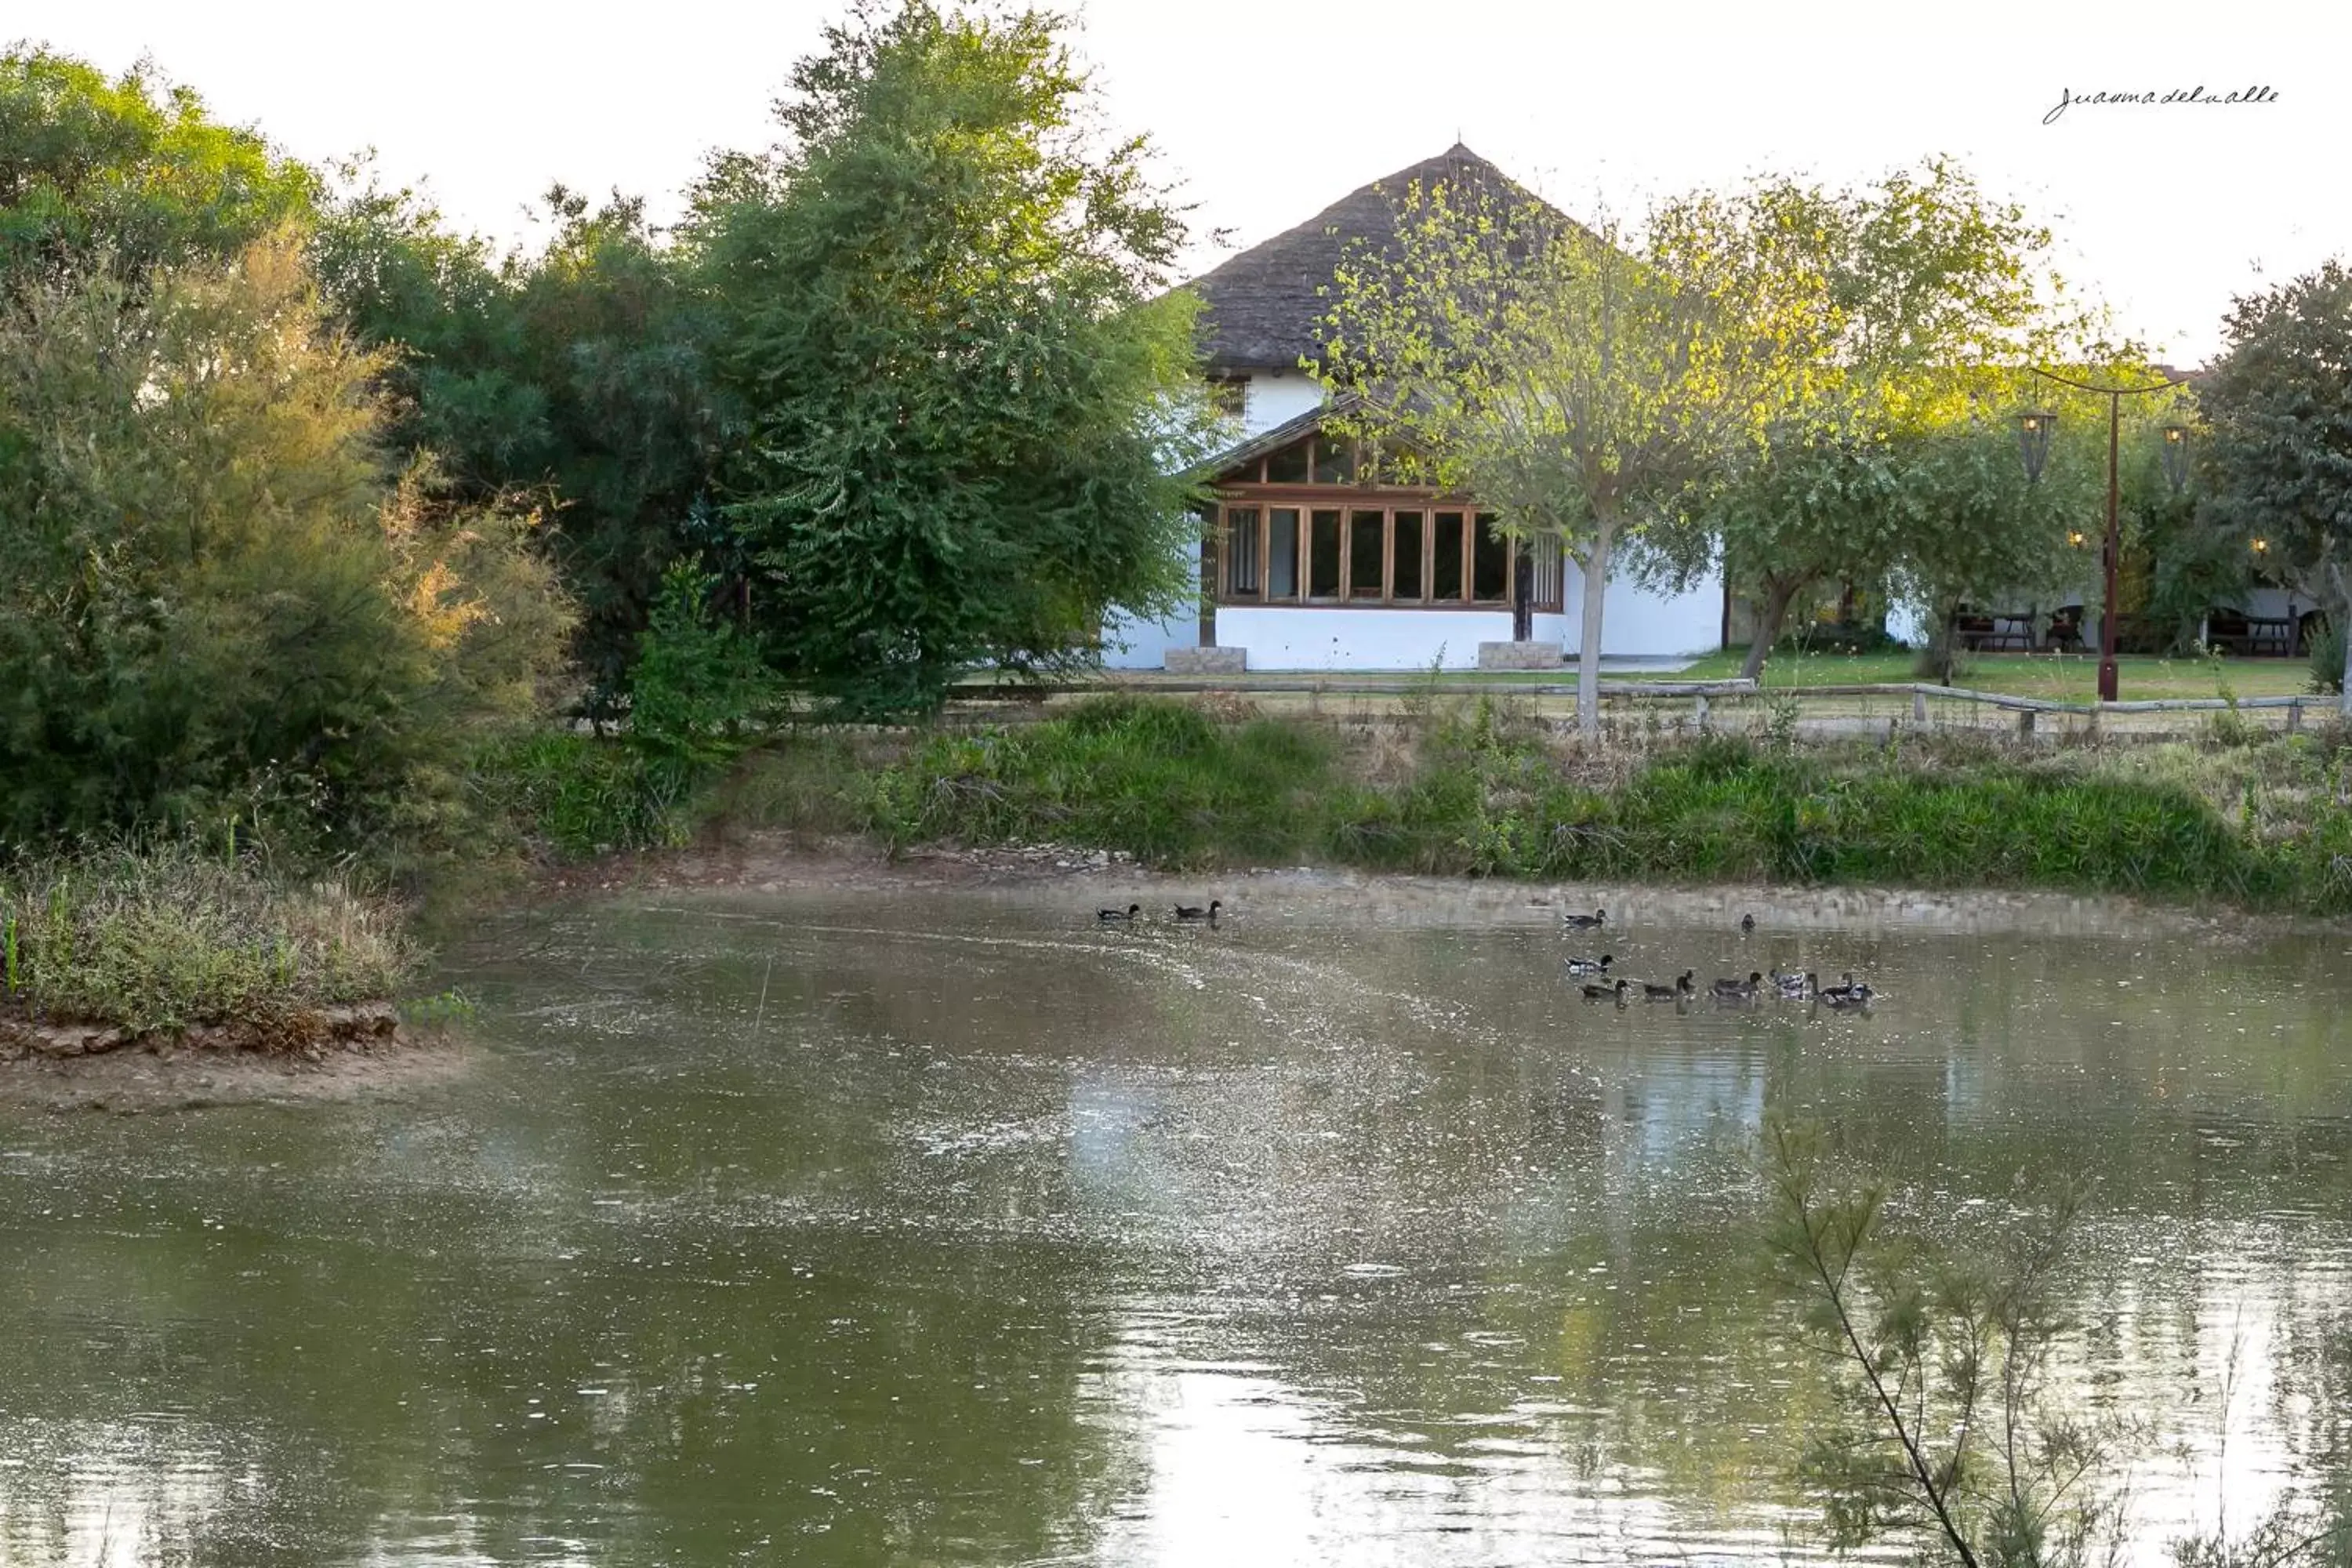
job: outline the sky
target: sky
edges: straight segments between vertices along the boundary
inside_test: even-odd
[[[1646,198],[1775,172],[1848,184],[1944,153],[2058,229],[2060,271],[2111,305],[2118,326],[2184,366],[2213,353],[2231,298],[2352,249],[2336,151],[2352,143],[2352,7],[2264,0],[1904,7],[1897,0],[1713,6],[1683,0],[1540,5],[1498,1],[1093,0],[1072,6],[1112,125],[1149,134],[1194,216],[1196,269],[1308,217],[1354,188],[1463,142],[1570,213],[1635,212]],[[231,121],[256,126],[289,153],[323,162],[371,148],[387,183],[425,186],[457,225],[525,246],[541,237],[526,208],[551,183],[640,195],[664,218],[714,149],[766,146],[790,66],[845,9],[836,0],[665,0],[659,5],[415,0],[387,8],[249,0],[231,7],[167,0],[14,0],[0,28],[117,71],[144,56]],[[2268,102],[2060,104],[2062,94],[2189,92],[2269,88]]]

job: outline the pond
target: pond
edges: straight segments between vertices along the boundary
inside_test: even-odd
[[[2352,975],[2344,936],[1992,934],[1930,923],[1806,930],[1614,914],[1603,942],[1564,941],[1554,916],[1328,900],[1241,907],[1216,927],[1096,928],[1093,897],[1031,890],[621,895],[499,921],[446,966],[483,1005],[470,1075],[397,1099],[127,1117],[0,1114],[0,1563],[278,1564],[1238,1563],[1777,1563],[1818,1553],[1788,1468],[1823,1408],[1823,1370],[1762,1259],[1759,1190],[1743,1150],[1768,1110],[1808,1113],[1873,1143],[1920,1204],[1950,1215],[1998,1212],[2026,1177],[2091,1172],[2100,1184],[2065,1276],[2082,1327],[2059,1371],[2087,1405],[2151,1415],[2180,1454],[2147,1453],[2133,1487],[2142,1560],[2220,1504],[2243,1524],[2342,1416],[2352,1372]],[[1561,976],[1562,952],[1603,944],[1634,974],[1855,970],[1885,994],[1866,1016],[1799,1005],[1592,1007]]]

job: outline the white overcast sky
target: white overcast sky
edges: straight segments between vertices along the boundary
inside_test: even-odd
[[[1906,5],[1899,1],[1707,6],[1683,0],[1514,5],[1506,0],[1089,0],[1080,37],[1118,128],[1150,132],[1200,224],[1246,246],[1306,218],[1353,187],[1463,141],[1571,212],[1769,170],[1859,181],[1939,151],[1959,157],[1993,193],[2016,195],[2059,229],[2063,270],[2114,305],[2120,325],[2183,363],[2211,353],[2229,299],[2263,276],[2281,280],[2352,246],[2342,150],[2352,146],[2352,9],[2329,0]],[[455,222],[512,242],[531,239],[523,207],[553,179],[597,194],[617,185],[667,216],[709,149],[771,142],[770,103],[837,6],[827,0],[664,0],[659,4],[426,0],[366,6],[257,0],[223,7],[173,0],[13,0],[0,27],[117,71],[144,54],[233,121],[254,124],[295,155],[323,161],[373,146],[389,180],[425,184]],[[2077,105],[2043,125],[2060,93],[2271,87],[2276,101],[2239,107]]]

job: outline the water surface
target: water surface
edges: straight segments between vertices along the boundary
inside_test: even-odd
[[[2144,1551],[2231,1500],[2242,1521],[2326,1438],[2352,1389],[2352,989],[2342,936],[2254,942],[1891,931],[1870,937],[1613,922],[1605,943],[1637,973],[1861,970],[1888,994],[1868,1016],[1796,1006],[1591,1008],[1562,980],[1550,916],[1485,923],[1297,907],[1195,928],[1108,930],[1047,895],[628,898],[508,921],[449,960],[448,977],[484,1000],[476,1072],[405,1100],[134,1117],[0,1115],[0,1563],[1760,1563],[1811,1554],[1788,1463],[1826,1406],[1821,1369],[1759,1258],[1757,1189],[1740,1152],[1769,1110],[1802,1110],[1872,1144],[1915,1203],[1964,1231],[2056,1173],[2100,1178],[2067,1283],[2084,1327],[2062,1372],[2085,1402],[2157,1415],[2189,1456],[2149,1460],[2135,1489]]]

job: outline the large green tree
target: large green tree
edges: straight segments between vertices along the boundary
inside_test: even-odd
[[[137,279],[156,265],[202,258],[225,258],[284,224],[304,220],[313,209],[320,188],[315,172],[273,150],[257,132],[216,121],[193,89],[165,82],[144,65],[111,80],[85,62],[41,49],[19,48],[0,56],[0,289],[38,281],[100,257],[125,279]]]
[[[626,668],[669,563],[719,542],[719,531],[696,525],[710,515],[712,474],[730,421],[709,372],[712,313],[692,290],[678,258],[647,223],[642,201],[615,195],[599,207],[558,185],[545,198],[554,237],[539,253],[498,256],[486,242],[452,232],[434,207],[415,195],[354,180],[323,214],[311,247],[323,284],[343,319],[363,341],[395,351],[384,374],[394,412],[391,437],[404,448],[429,453],[459,493],[480,503],[521,495],[550,516],[550,543],[583,617],[574,649],[591,679],[591,704],[600,709],[625,686]]]
[[[724,512],[750,557],[749,612],[781,671],[856,710],[877,711],[934,705],[959,671],[983,661],[1015,669],[1054,668],[1083,656],[1114,606],[1153,617],[1178,609],[1197,591],[1184,547],[1198,535],[1182,472],[1205,451],[1214,420],[1200,392],[1190,297],[1164,290],[1184,235],[1179,211],[1148,176],[1142,141],[1108,141],[1055,15],[958,13],[912,0],[894,9],[863,8],[796,68],[779,114],[789,141],[772,155],[721,157],[695,193],[690,238],[717,321],[721,381],[743,413]]]
[[[569,613],[515,513],[449,507],[422,470],[403,468],[381,440],[380,361],[331,331],[294,240],[259,243],[233,263],[194,263],[129,280],[100,268],[29,288],[0,320],[0,838],[119,827],[262,819],[292,834],[332,833],[318,848],[447,826],[471,749],[494,731],[532,718],[559,662]]]
[[[1581,226],[1517,189],[1469,181],[1399,192],[1395,243],[1361,248],[1340,268],[1327,352],[1316,373],[1330,386],[1370,393],[1342,426],[1372,444],[1392,473],[1479,497],[1520,537],[1554,535],[1582,573],[1578,710],[1584,732],[1597,733],[1603,596],[1621,544],[1670,530],[1724,466],[1748,460],[1773,420],[1801,403],[1828,355],[1826,275],[1804,193],[1769,183],[1726,195],[1700,194],[1660,205],[1637,233],[1610,218]]]
[[[2263,539],[2267,556],[2308,593],[2326,603],[2337,626],[2352,626],[2352,270],[2332,260],[2290,282],[2237,299],[2224,323],[2224,347],[2197,396],[2206,426],[2200,468],[2204,489],[2215,519],[2240,536]],[[2343,687],[2344,712],[2352,717],[2352,678]],[[2347,677],[2352,677],[2352,637],[2347,637]]]
[[[1758,622],[1743,673],[1757,676],[1792,603],[1824,582],[1881,584],[1902,558],[1916,527],[1941,527],[1933,496],[1906,497],[1906,485],[1932,487],[1948,472],[1932,438],[1962,431],[1990,400],[2016,395],[2017,380],[1995,367],[2056,356],[2081,323],[2046,263],[2053,236],[2015,204],[1989,199],[1958,165],[1938,158],[1859,192],[1785,187],[1781,205],[1826,283],[1812,301],[1824,314],[1809,336],[1827,349],[1807,399],[1774,423],[1759,461],[1728,467],[1704,503],[1658,540],[1672,576],[1685,583],[1719,563],[1732,585],[1754,597]]]

